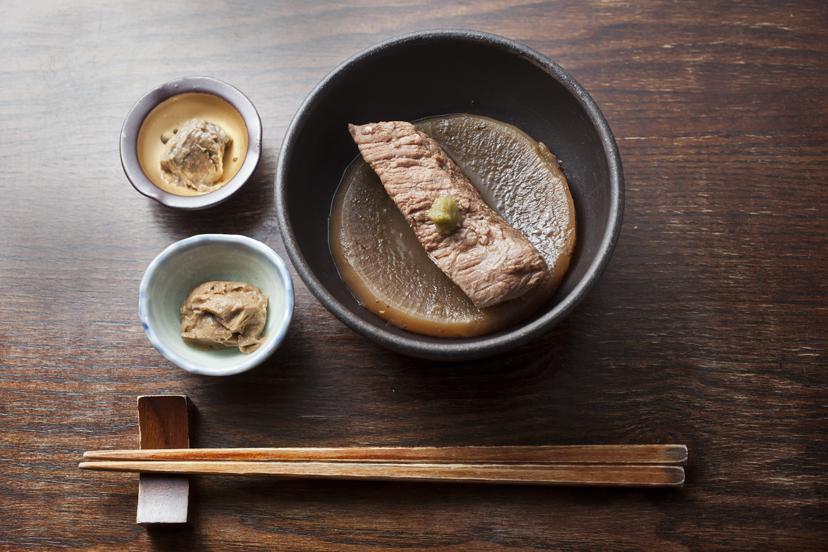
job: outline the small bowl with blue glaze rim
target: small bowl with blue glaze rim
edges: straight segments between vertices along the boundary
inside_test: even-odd
[[[271,356],[283,340],[291,320],[294,306],[294,292],[292,279],[285,263],[271,248],[254,239],[239,235],[205,234],[191,237],[170,245],[151,262],[142,279],[139,294],[139,315],[149,341],[167,359],[181,368],[197,374],[222,376],[241,373],[258,365]],[[263,334],[265,342],[251,354],[243,354],[236,348],[202,351],[186,345],[180,334],[180,306],[193,288],[207,281],[234,281],[247,283],[257,287],[268,297],[267,319]]]

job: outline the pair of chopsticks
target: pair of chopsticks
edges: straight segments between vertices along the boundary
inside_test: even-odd
[[[86,452],[80,469],[150,473],[236,475],[273,475],[287,477],[508,484],[662,487],[682,487],[685,478],[683,465],[687,462],[687,447],[683,445],[587,445],[581,446],[383,447],[311,448],[163,449],[119,450]]]

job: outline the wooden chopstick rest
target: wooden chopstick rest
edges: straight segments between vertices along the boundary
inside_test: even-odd
[[[184,395],[164,395],[160,396],[140,396],[137,400],[139,416],[139,446],[143,449],[155,449],[174,448],[178,450],[186,449],[189,445],[188,417],[189,399]],[[136,522],[146,527],[155,526],[168,526],[188,527],[189,479],[186,475],[175,474],[143,473],[139,476],[139,486]]]

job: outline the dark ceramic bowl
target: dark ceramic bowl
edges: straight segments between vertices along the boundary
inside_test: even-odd
[[[259,162],[261,154],[262,130],[261,120],[252,102],[236,88],[222,81],[209,77],[185,77],[168,82],[148,92],[134,106],[125,120],[120,139],[120,152],[123,169],[129,181],[138,192],[174,209],[193,210],[205,209],[225,201],[242,187],[254,172]],[[191,92],[212,94],[222,99],[231,105],[239,114],[243,120],[247,129],[248,146],[245,159],[237,174],[227,183],[214,191],[202,195],[192,196],[183,196],[172,194],[156,186],[145,173],[139,160],[137,149],[138,135],[145,120],[152,110],[161,103],[175,96]]]
[[[574,310],[596,282],[610,258],[620,231],[623,212],[623,177],[620,156],[608,124],[589,94],[555,62],[517,42],[481,32],[447,30],[415,33],[388,40],[358,54],[335,69],[312,91],[293,119],[283,142],[276,178],[276,198],[281,231],[289,255],[300,277],[324,306],[349,327],[377,344],[410,356],[440,360],[458,360],[484,357],[511,349],[543,334]],[[577,243],[568,272],[554,296],[531,316],[505,330],[474,338],[438,338],[416,334],[394,327],[361,306],[340,277],[328,246],[328,221],[332,199],[346,167],[360,154],[347,129],[348,123],[360,124],[388,120],[417,120],[425,117],[464,112],[486,116],[514,125],[545,144],[560,160],[568,179],[576,210]]]

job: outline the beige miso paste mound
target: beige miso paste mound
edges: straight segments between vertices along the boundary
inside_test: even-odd
[[[238,347],[243,354],[250,354],[259,348],[266,340],[262,335],[266,322],[268,299],[257,286],[241,282],[211,281],[202,284],[193,289],[180,307],[181,335],[186,344],[200,350],[205,350]]]
[[[520,297],[488,307],[476,307],[457,285],[434,264],[373,170],[360,157],[348,168],[334,199],[330,221],[330,243],[333,256],[343,280],[363,306],[394,325],[413,332],[440,337],[471,337],[500,330],[531,314],[553,294],[568,268],[576,237],[574,207],[566,179],[554,155],[544,146],[513,126],[484,117],[468,115],[455,115],[429,119],[416,123],[417,128],[435,140],[469,178],[488,205],[531,241],[549,268],[541,283]]]

